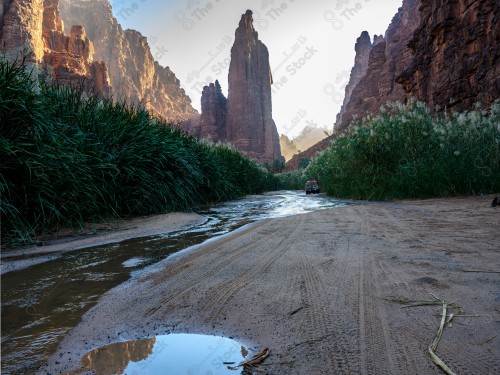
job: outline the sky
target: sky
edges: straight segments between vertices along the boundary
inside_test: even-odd
[[[342,103],[345,89],[355,58],[354,45],[361,32],[367,30],[371,36],[384,34],[392,18],[402,4],[401,0],[167,0],[110,0],[114,15],[123,27],[137,30],[147,37],[153,54],[161,65],[170,67],[191,99],[194,107],[199,111],[203,86],[218,79],[226,96],[231,47],[234,41],[234,34],[242,14],[249,8],[253,11],[254,25],[260,40],[268,47],[273,78],[273,116],[280,134],[284,134],[291,138],[297,136],[305,126],[332,128]]]

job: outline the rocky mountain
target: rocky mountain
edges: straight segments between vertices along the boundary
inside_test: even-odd
[[[355,46],[355,59],[353,67],[350,74],[350,79],[345,90],[345,95],[341,109],[336,118],[336,126],[340,126],[342,122],[342,118],[346,110],[347,105],[350,101],[353,89],[354,89],[365,75],[368,68],[368,60],[373,46],[368,31],[363,31],[357,40]],[[378,39],[376,35],[374,39]]]
[[[3,14],[0,32],[0,45],[10,59],[20,61],[24,58],[25,63],[29,63],[43,69],[56,82],[63,84],[68,84],[81,87],[88,92],[94,92],[106,96],[110,95],[111,91],[106,65],[102,62],[94,61],[94,48],[92,42],[88,39],[84,28],[80,26],[71,26],[69,36],[64,33],[63,24],[58,11],[58,0],[3,0]]]
[[[28,62],[41,63],[44,55],[45,45],[42,35],[43,28],[44,4],[44,0],[2,0],[2,10],[0,34],[0,48],[9,55],[15,58],[21,55],[26,58]]]
[[[285,171],[290,171],[297,170],[301,167],[301,163],[305,160],[309,160],[313,158],[317,153],[326,149],[329,147],[335,135],[332,135],[325,138],[314,145],[310,147],[306,150],[294,155],[290,160],[286,162]]]
[[[192,107],[190,99],[180,85],[179,81],[169,67],[163,67],[155,60],[160,58],[163,52],[154,56],[147,38],[137,31],[133,30],[124,30],[113,15],[109,0],[59,0],[61,16],[66,25],[83,25],[87,32],[89,39],[94,42],[95,58],[106,62],[115,100],[123,100],[132,104],[141,103],[154,114],[168,121],[177,123],[185,121],[199,113]]]
[[[413,96],[427,103],[431,108],[440,107],[458,111],[471,109],[477,101],[488,108],[495,99],[500,98],[500,6],[497,0],[464,0],[456,1],[448,0],[432,1],[424,0],[420,9],[421,22],[415,31],[409,43],[412,59],[410,66],[398,77],[397,82],[402,84],[407,97]]]
[[[272,117],[272,109],[271,90],[272,78],[267,47],[258,39],[258,35],[253,26],[253,12],[248,10],[242,16],[235,34],[235,41],[231,50],[231,59],[228,78],[227,135],[230,142],[249,156],[260,161],[271,161],[283,158],[280,151],[279,136],[276,126]]]
[[[282,159],[278,132],[272,117],[271,86],[272,80],[267,47],[258,39],[258,35],[253,26],[252,11],[248,10],[242,16],[235,34],[235,41],[231,50],[231,57],[228,80],[229,87],[227,101],[222,92],[218,81],[204,87],[201,100],[202,113],[198,124],[191,127],[191,132],[197,136],[204,138],[209,138],[215,141],[228,141],[248,156],[260,162],[271,162]]]
[[[199,122],[199,129],[195,134],[200,138],[208,138],[215,142],[227,140],[226,122],[227,112],[227,100],[223,94],[219,83],[216,79],[215,84],[211,83],[209,86],[205,86],[202,93],[201,104],[201,114]]]
[[[346,90],[346,98],[336,125],[337,129],[346,128],[354,115],[360,116],[377,111],[383,104],[393,101],[406,101],[412,97],[425,102],[433,110],[437,107],[449,110],[469,110],[478,102],[487,107],[500,96],[500,8],[495,0],[442,0],[438,1],[422,0],[404,0],[401,8],[393,19],[382,40],[375,40],[371,49],[365,76],[359,80],[350,94]],[[357,81],[357,76],[351,74],[351,81]],[[356,59],[361,59],[363,55],[357,52]]]
[[[401,7],[389,26],[384,37],[375,37],[369,48],[364,33],[357,39],[355,64],[346,91],[346,98],[336,121],[335,132],[340,132],[347,128],[354,115],[361,117],[368,113],[376,113],[383,104],[393,101],[405,102],[412,97],[425,102],[433,110],[438,108],[458,111],[472,109],[478,101],[483,107],[489,107],[500,95],[500,8],[495,0],[441,0],[437,1],[423,0],[404,0]],[[287,164],[287,169],[295,169],[302,158],[309,158],[329,145],[328,141],[323,141],[293,158]],[[368,49],[369,55],[365,74],[361,79],[359,73],[364,67]]]
[[[355,65],[351,74],[350,82],[346,89],[346,99],[336,123],[336,129],[341,130],[348,126],[354,115],[360,117],[368,113],[376,112],[383,104],[393,101],[405,101],[406,93],[402,85],[396,82],[396,78],[412,65],[414,60],[412,52],[408,45],[420,23],[420,15],[419,8],[422,0],[405,0],[392,20],[386,32],[384,37],[374,37],[373,45],[368,49],[366,35],[359,38],[357,43]],[[357,73],[366,66],[366,71],[361,79]],[[366,59],[366,54],[369,49],[367,65],[362,64]],[[360,66],[357,70],[356,65]],[[348,87],[351,92],[347,91]]]
[[[303,150],[306,150],[315,145],[319,142],[328,137],[331,132],[331,130],[325,127],[321,127],[306,125],[296,137],[290,138],[283,134],[280,135],[280,142],[281,152],[286,160],[290,160],[294,155],[299,153]]]

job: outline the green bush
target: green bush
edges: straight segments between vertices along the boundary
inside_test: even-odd
[[[277,188],[280,190],[303,190],[308,177],[305,175],[303,170],[297,170],[299,171],[294,171],[277,174],[275,176],[277,183]]]
[[[432,115],[424,103],[414,102],[407,105],[393,104],[381,109],[380,114],[355,121],[352,125],[351,130],[333,140],[331,147],[314,159],[304,174],[317,177],[322,189],[330,195],[347,198],[382,200],[397,198],[418,198],[484,194],[500,192],[500,103],[494,104],[490,112],[478,110],[467,113],[454,113],[448,116],[443,114]]]
[[[0,68],[0,180],[2,239],[4,243],[29,242],[33,234],[56,230],[61,226],[80,226],[86,221],[97,221],[114,217],[160,213],[179,210],[190,210],[200,205],[233,199],[246,194],[259,193],[273,186],[273,176],[255,162],[245,157],[231,146],[199,141],[181,132],[176,128],[150,116],[147,111],[111,101],[65,86],[59,88],[33,80],[26,66],[14,66],[1,60]]]

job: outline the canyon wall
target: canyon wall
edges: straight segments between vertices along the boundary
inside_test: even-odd
[[[60,84],[67,85],[79,86],[88,92],[94,92],[104,96],[110,96],[111,90],[106,66],[103,62],[93,61],[94,57],[94,47],[92,42],[87,38],[85,29],[79,25],[73,25],[70,30],[69,36],[65,34],[63,24],[58,11],[58,0],[44,0],[44,7],[42,31],[44,46],[43,68],[51,75],[52,79]]]
[[[500,8],[495,0],[441,0],[437,1],[423,0],[404,0],[401,8],[393,19],[382,40],[374,41],[368,61],[368,67],[365,75],[350,92],[346,88],[346,99],[336,122],[336,129],[341,130],[346,128],[354,115],[360,117],[368,113],[376,113],[382,104],[394,101],[404,102],[412,98],[425,102],[433,110],[437,107],[442,109],[459,111],[472,109],[478,101],[483,107],[489,107],[500,94]],[[356,75],[351,75],[351,81],[356,80]]]
[[[124,100],[128,103],[136,105],[141,103],[153,114],[170,122],[179,123],[185,121],[198,114],[191,104],[191,100],[181,87],[179,81],[169,67],[162,67],[155,59],[163,58],[163,52],[158,52],[154,57],[147,39],[140,32],[133,30],[124,30],[113,15],[109,0],[60,0],[60,8],[61,16],[66,25],[83,25],[90,40],[94,42],[95,54],[96,58],[106,63],[115,100]]]
[[[347,105],[351,99],[352,92],[361,80],[366,74],[368,67],[369,58],[372,47],[371,39],[367,31],[363,31],[357,40],[355,46],[355,58],[354,65],[351,71],[349,81],[345,89],[345,95],[341,109],[336,118],[336,126],[340,126],[344,114],[346,110]]]
[[[19,56],[25,57],[27,62],[34,63],[41,63],[44,56],[44,43],[42,35],[43,29],[42,27],[44,14],[44,0],[2,0],[3,15],[2,16],[2,26],[0,30],[0,48],[9,55],[15,58]]]
[[[409,43],[413,63],[400,75],[397,82],[402,84],[407,97],[414,97],[425,102],[432,108],[438,107],[459,111],[471,109],[477,101],[488,108],[495,99],[500,99],[500,6],[497,0],[441,0],[435,1],[423,0],[420,10],[422,20]]]
[[[354,116],[360,117],[368,113],[376,113],[383,104],[394,101],[404,101],[407,96],[403,86],[396,82],[396,78],[412,65],[413,61],[412,50],[407,46],[420,23],[420,14],[419,9],[421,0],[405,0],[392,20],[386,32],[384,37],[374,37],[373,45],[370,50],[365,74],[360,80],[358,75],[351,75],[351,79],[355,84],[343,105],[336,123],[336,130],[341,130],[346,128]],[[356,60],[362,60],[365,56],[367,49],[365,40],[362,50],[357,51]]]
[[[69,35],[66,35],[63,29],[63,24],[58,11],[58,0],[3,0],[3,8],[2,27],[0,31],[0,47],[11,60],[35,65],[38,68],[42,68],[57,84],[67,84],[80,87],[86,91],[106,96],[111,94],[106,65],[102,62],[94,61],[94,48],[92,43],[86,36],[85,28],[78,26],[72,26]]]
[[[362,33],[356,44],[356,57],[349,84],[346,88],[346,96],[334,129],[336,133],[346,129],[354,116],[361,117],[368,113],[376,113],[382,105],[392,101],[406,102],[411,98],[415,98],[426,103],[431,109],[452,110],[460,111],[472,109],[477,102],[487,109],[500,95],[500,8],[495,0],[404,0],[402,6],[394,17],[383,38],[376,36],[369,49]],[[327,147],[329,142],[321,142],[297,156],[287,164],[287,169],[296,169],[301,158],[310,158],[317,152]],[[369,54],[366,72],[361,79],[358,74],[362,67],[368,48]]]

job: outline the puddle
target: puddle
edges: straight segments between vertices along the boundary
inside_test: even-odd
[[[116,343],[99,348],[85,355],[81,362],[83,370],[92,370],[99,374],[106,375],[110,374],[145,375],[167,374],[172,375],[204,375],[241,374],[243,370],[230,370],[227,366],[236,366],[243,360],[248,353],[246,349],[236,341],[223,337],[189,334],[170,334],[141,340]]]
[[[281,217],[329,208],[357,204],[353,202],[339,200],[322,195],[306,196],[302,191],[279,191],[228,202],[197,213],[207,217],[207,221],[199,226],[164,235],[133,239],[117,243],[99,246],[56,255],[54,259],[20,270],[2,274],[1,303],[1,373],[16,373],[33,374],[55,350],[65,334],[79,323],[83,314],[96,304],[99,297],[112,288],[128,280],[131,276],[160,261],[182,250],[218,236],[226,234],[246,224],[269,218]]]

